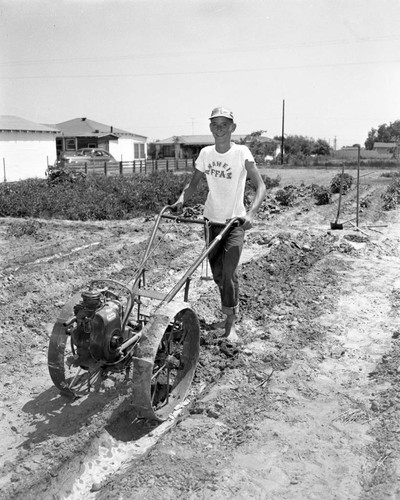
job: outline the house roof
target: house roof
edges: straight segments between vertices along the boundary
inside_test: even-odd
[[[111,125],[107,125],[84,117],[82,118],[77,118],[56,124],[56,126],[61,132],[63,136],[73,136],[77,137],[81,136],[102,137],[111,135],[117,138],[123,136],[145,140],[147,139],[147,137],[129,132],[115,127]]]
[[[19,117],[7,115],[0,115],[0,130],[3,131],[33,132],[37,132],[41,133],[45,132],[52,133],[57,133],[58,129],[54,127],[33,122]]]
[[[397,143],[395,142],[375,142],[373,147],[376,148],[393,148],[397,146]]]
[[[210,133],[206,135],[187,135],[173,136],[163,140],[156,141],[157,144],[167,145],[171,145],[177,143],[183,145],[213,145],[215,142],[213,137]],[[233,134],[231,137],[233,142],[237,142],[246,138],[248,134]],[[260,137],[260,141],[273,141],[266,137]]]

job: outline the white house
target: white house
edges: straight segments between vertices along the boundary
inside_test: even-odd
[[[56,128],[32,122],[25,119],[13,116],[4,115],[0,115],[0,160],[1,164],[0,181],[16,181],[24,179],[37,177],[44,178],[46,170],[48,164],[53,164],[56,158],[56,134],[58,131]]]
[[[147,158],[147,137],[116,128],[112,125],[107,125],[84,117],[74,119],[54,125],[59,131],[57,135],[57,153],[64,151],[74,151],[83,148],[102,148],[109,152],[118,161],[130,161]]]

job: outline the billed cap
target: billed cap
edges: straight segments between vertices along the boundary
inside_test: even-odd
[[[234,118],[233,113],[229,109],[221,107],[217,107],[212,110],[211,115],[209,119],[211,120],[213,118],[220,117],[224,117],[232,120],[233,122]]]

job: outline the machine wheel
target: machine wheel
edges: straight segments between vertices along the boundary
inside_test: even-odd
[[[175,407],[184,401],[190,388],[199,356],[200,342],[200,328],[197,316],[187,303],[176,303],[172,302],[161,307],[142,330],[143,335],[135,353],[133,360],[132,380],[133,386],[133,404],[141,417],[153,419],[161,421],[166,420]]]
[[[68,332],[68,326],[64,325],[74,316],[73,307],[80,301],[81,295],[80,293],[73,296],[64,306],[53,328],[49,343],[48,356],[48,365],[50,376],[54,384],[61,392],[64,395],[72,397],[80,397],[88,394],[91,388],[96,386],[100,381],[102,370],[100,363],[93,365],[89,370],[80,368],[72,363],[75,353],[71,338]]]

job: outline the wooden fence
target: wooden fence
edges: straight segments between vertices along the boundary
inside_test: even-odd
[[[169,159],[157,160],[145,160],[123,161],[110,164],[106,162],[94,165],[90,163],[85,163],[84,165],[71,167],[76,172],[83,172],[88,175],[99,175],[112,176],[118,175],[127,176],[135,174],[146,174],[159,171],[182,172],[192,171],[194,167],[194,160]]]

